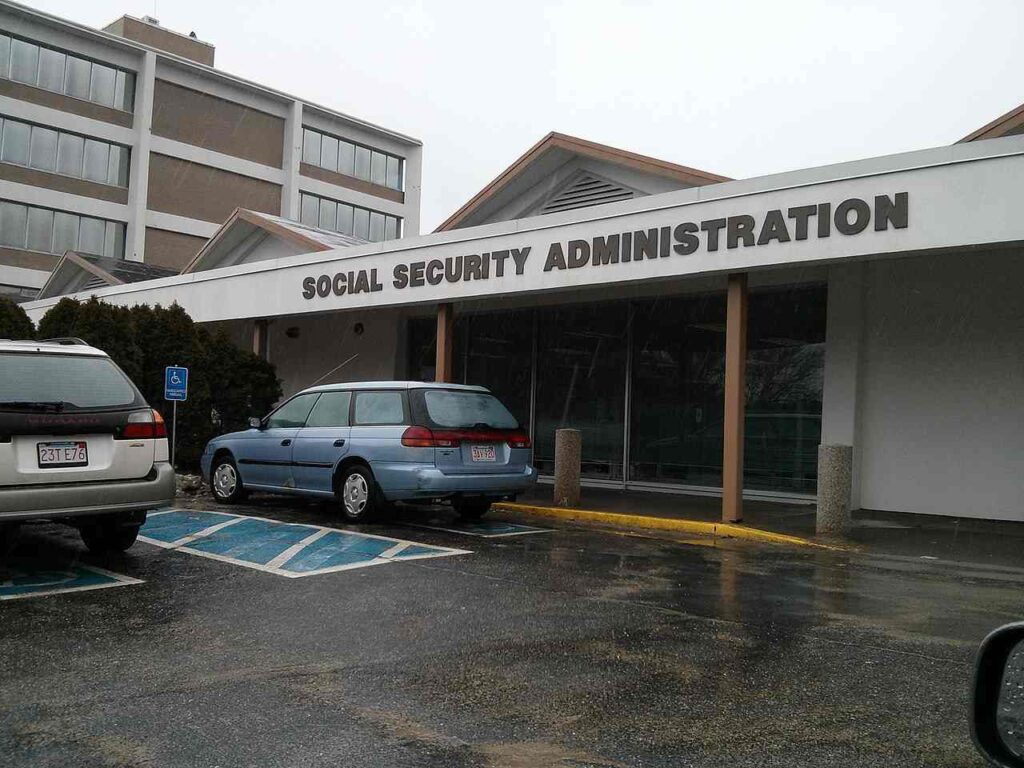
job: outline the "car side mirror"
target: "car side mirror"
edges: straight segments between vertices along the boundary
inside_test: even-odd
[[[262,429],[263,425],[262,419],[257,417],[249,417],[248,421],[250,428],[258,429]]]
[[[976,662],[971,717],[971,732],[976,748],[995,766],[1002,768],[1024,768],[1024,621],[1000,627],[985,638],[979,649]]]

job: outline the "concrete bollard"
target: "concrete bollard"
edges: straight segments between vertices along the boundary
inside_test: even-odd
[[[848,531],[851,519],[850,512],[851,499],[853,448],[847,445],[827,445],[823,444],[818,446],[818,471],[816,521],[816,531],[820,534],[843,534]]]
[[[555,435],[554,503],[558,506],[571,507],[578,506],[580,498],[581,450],[581,434],[579,430],[573,429],[557,429]]]

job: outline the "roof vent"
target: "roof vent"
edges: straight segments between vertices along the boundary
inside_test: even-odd
[[[582,208],[629,199],[635,196],[634,191],[584,172],[573,182],[556,195],[547,201],[540,210],[540,214],[546,214]]]
[[[142,17],[142,21],[155,26],[159,26],[160,24],[159,20],[154,17],[146,15]]]

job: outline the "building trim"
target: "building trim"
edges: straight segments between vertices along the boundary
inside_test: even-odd
[[[305,175],[299,175],[299,193],[306,193],[382,213],[405,219],[408,213],[407,209],[403,205],[381,197],[374,196],[352,188],[339,186]]]
[[[122,204],[128,204],[129,193],[127,188],[104,184],[71,176],[6,162],[0,162],[0,179],[19,184],[53,190],[57,192],[102,200]]]
[[[694,186],[730,181],[728,177],[714,174],[556,132],[551,132],[542,139],[437,227],[436,232],[454,229],[472,213],[507,187],[546,152],[552,149],[564,149],[576,154],[669,178]]]
[[[12,80],[0,78],[0,95],[17,100],[36,104],[67,113],[124,127],[132,127],[133,114],[116,109]]]
[[[323,168],[303,161],[300,165],[300,175],[311,178],[336,186],[354,190],[369,195],[398,204],[404,204],[404,193],[390,188]]]
[[[126,222],[128,218],[128,209],[127,205],[43,187],[0,178],[0,198],[8,201],[119,222]]]
[[[1021,104],[959,140],[957,143],[962,143],[991,138],[998,138],[1006,135],[1008,131],[1024,126],[1024,104]]]
[[[280,169],[253,161],[222,153],[158,135],[153,133],[150,142],[150,152],[187,161],[235,174],[265,181],[281,186],[286,180],[285,173]]]
[[[0,95],[0,114],[13,119],[126,146],[134,147],[136,133],[133,129],[77,115],[33,102],[23,101],[7,96]]]
[[[148,209],[140,223],[141,229],[152,228],[204,238],[209,238],[218,230],[218,224],[212,222],[190,218],[160,211]]]

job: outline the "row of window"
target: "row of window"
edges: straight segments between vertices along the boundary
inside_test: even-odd
[[[318,393],[301,394],[284,404],[267,419],[267,428],[298,428],[341,427],[350,425],[350,405],[353,393],[348,390]],[[355,400],[351,421],[351,426],[401,425],[406,422],[403,394],[397,391],[359,391],[355,393]]]
[[[303,162],[401,191],[404,187],[403,172],[403,162],[401,158],[343,140],[305,127],[303,138]]]
[[[401,236],[402,218],[302,192],[300,220],[303,224],[358,237],[373,242],[397,239]]]
[[[38,45],[30,42],[0,34],[0,78],[10,79],[105,106],[129,112],[133,109],[135,82],[135,74],[85,59],[74,54]]]
[[[0,161],[102,183],[123,187],[127,187],[130,150],[124,146],[6,118],[1,118],[0,123]]]
[[[125,242],[125,227],[124,223],[16,203],[4,201],[0,203],[0,246],[38,251],[61,255],[69,250],[120,259],[124,256]]]

